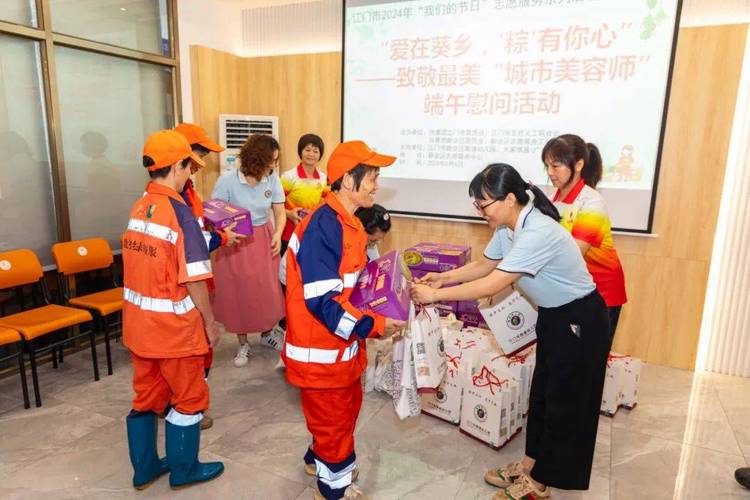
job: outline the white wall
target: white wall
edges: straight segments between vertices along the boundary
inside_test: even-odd
[[[190,45],[199,45],[235,54],[242,55],[242,10],[246,4],[239,2],[235,2],[215,0],[178,0],[178,21],[183,121],[192,121],[192,104],[190,50]]]

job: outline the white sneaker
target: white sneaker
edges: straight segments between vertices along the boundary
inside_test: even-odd
[[[233,361],[235,367],[239,368],[247,365],[249,360],[250,350],[250,346],[247,342],[240,345],[236,354]]]
[[[274,349],[278,351],[281,351],[285,336],[285,330],[280,327],[277,324],[272,330],[266,333],[262,334],[261,333],[260,344]]]

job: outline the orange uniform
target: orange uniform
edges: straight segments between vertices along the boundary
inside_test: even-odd
[[[172,189],[152,182],[146,187],[146,193],[132,208],[127,230],[122,238],[124,277],[124,289],[123,332],[125,345],[132,351],[136,376],[134,383],[136,394],[133,407],[139,411],[163,411],[169,401],[182,413],[191,414],[205,410],[208,405],[208,390],[203,378],[203,356],[209,350],[203,321],[188,293],[185,282],[206,280],[211,277],[211,265],[206,244],[196,219],[179,194]],[[153,367],[174,358],[184,359],[185,369],[160,370]],[[182,379],[200,382],[188,386],[182,395],[169,388],[184,385]],[[201,363],[194,363],[191,358],[200,359]]]

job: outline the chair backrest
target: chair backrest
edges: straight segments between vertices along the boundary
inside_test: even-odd
[[[20,249],[11,251],[0,253],[0,289],[5,289],[27,284],[36,283],[43,275],[43,270],[38,258],[33,251],[26,249]]]
[[[73,275],[77,273],[107,268],[113,263],[113,258],[111,248],[106,240],[99,238],[80,240],[54,244],[51,249],[59,273],[66,275]]]

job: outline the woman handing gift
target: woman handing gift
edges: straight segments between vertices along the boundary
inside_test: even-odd
[[[560,224],[559,213],[542,191],[526,182],[514,168],[505,164],[491,164],[472,180],[468,191],[478,212],[495,231],[482,259],[452,271],[427,274],[412,287],[412,300],[421,303],[461,300],[472,300],[494,295],[515,282],[538,307],[537,334],[537,364],[532,381],[525,456],[522,460],[488,472],[485,481],[503,489],[494,499],[550,498],[549,487],[585,490],[589,485],[610,338],[607,307],[596,288],[579,249],[572,237]],[[463,283],[458,286],[443,288],[444,284]]]

